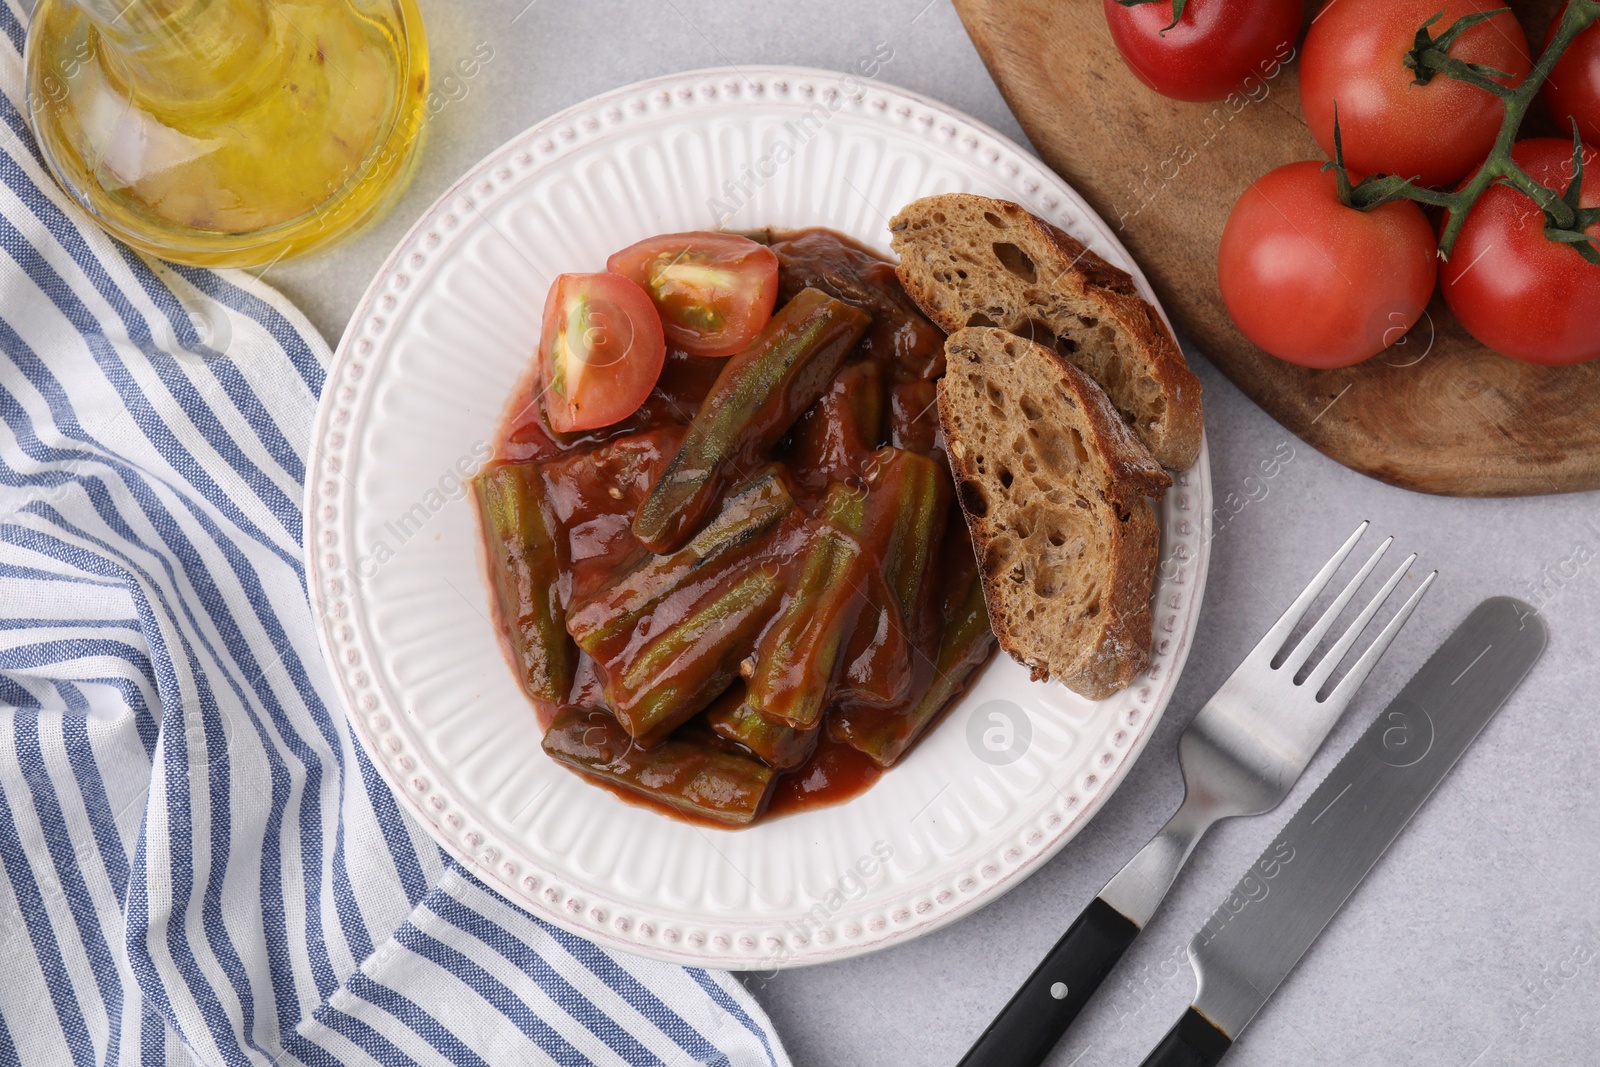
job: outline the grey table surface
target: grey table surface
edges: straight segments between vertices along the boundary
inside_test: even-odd
[[[1138,1064],[1194,993],[1183,947],[1228,889],[1370,720],[1471,607],[1487,595],[1514,594],[1539,604],[1553,633],[1547,655],[1246,1032],[1229,1062],[1247,1065],[1395,1065],[1600,1064],[1600,580],[1600,493],[1510,500],[1441,499],[1403,492],[1352,473],[1298,442],[1193,353],[1204,386],[1216,498],[1247,502],[1215,535],[1199,630],[1176,696],[1142,758],[1091,826],[1021,886],[970,917],[908,944],[844,963],[746,977],[799,1065],[952,1065],[1098,887],[1157,829],[1182,797],[1174,744],[1182,727],[1298,590],[1308,574],[1363,517],[1441,573],[1435,588],[1283,808],[1272,815],[1225,824],[1204,842],[1158,916],[1051,1059],[1057,1067]],[[1026,143],[947,0],[803,0],[422,0],[438,85],[449,101],[433,120],[416,180],[391,215],[353,241],[321,257],[271,267],[263,277],[293,298],[335,345],[367,282],[412,221],[464,170],[529,124],[591,95],[646,77],[709,66],[770,62],[844,69],[882,43],[894,51],[880,78],[943,100]],[[1244,481],[1284,446],[1294,457],[1268,482]]]

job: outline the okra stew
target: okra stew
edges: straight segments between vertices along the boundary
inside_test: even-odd
[[[562,276],[551,290],[538,351],[498,433],[493,461],[476,479],[498,622],[511,662],[540,717],[549,756],[616,793],[692,821],[729,826],[853,797],[906,754],[991,654],[993,642],[971,544],[955,502],[935,405],[935,381],[943,372],[943,334],[905,297],[891,265],[830,230],[783,233],[664,235],[616,254],[604,274]]]

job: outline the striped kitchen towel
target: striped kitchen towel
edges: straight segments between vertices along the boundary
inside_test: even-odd
[[[788,1065],[765,1015],[730,975],[612,954],[514,907],[447,854],[397,805],[347,726],[323,662],[307,599],[299,505],[309,431],[329,351],[299,312],[248,274],[173,267],[138,256],[92,227],[50,181],[27,125],[21,73],[25,18],[15,0],[0,3],[0,552],[0,1065],[183,1064],[663,1064]]]

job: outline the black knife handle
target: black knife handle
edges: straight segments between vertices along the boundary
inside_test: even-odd
[[[1142,1067],[1215,1067],[1231,1047],[1232,1040],[1191,1006],[1151,1054],[1143,1062]]]
[[[1137,935],[1140,928],[1097,896],[1085,909],[960,1062],[960,1067],[1039,1067]]]

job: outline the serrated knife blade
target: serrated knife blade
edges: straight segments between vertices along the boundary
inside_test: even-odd
[[[1144,1067],[1207,1067],[1218,1062],[1540,656],[1548,639],[1544,624],[1532,607],[1511,597],[1496,597],[1479,604],[1376,719],[1289,822],[1191,942],[1189,955],[1200,986],[1191,1008],[1144,1063]]]

